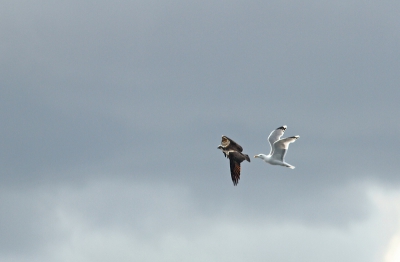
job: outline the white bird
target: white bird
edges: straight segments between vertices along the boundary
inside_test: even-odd
[[[295,142],[300,136],[294,136],[280,139],[284,133],[287,127],[288,126],[284,125],[272,131],[268,138],[271,148],[269,155],[261,154],[255,155],[254,158],[259,158],[272,165],[279,165],[287,167],[293,169],[296,167],[284,162],[284,158],[289,146],[289,144]]]

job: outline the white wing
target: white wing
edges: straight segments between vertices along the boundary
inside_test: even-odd
[[[273,148],[273,153],[272,158],[274,158],[280,161],[284,162],[284,157],[288,149],[290,143],[292,143],[296,141],[299,137],[300,136],[292,136],[294,137],[290,137],[279,140],[274,143]]]
[[[268,138],[271,148],[270,154],[272,155],[274,150],[274,143],[280,139],[280,138],[284,133],[287,127],[286,125],[279,127],[273,131],[271,133]]]

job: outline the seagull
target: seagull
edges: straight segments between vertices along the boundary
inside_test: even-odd
[[[294,142],[301,136],[294,136],[280,139],[284,133],[287,127],[286,125],[279,127],[273,131],[271,133],[268,138],[271,148],[269,155],[261,154],[255,155],[254,158],[259,158],[272,165],[280,165],[293,169],[296,167],[284,162],[284,158],[289,146],[289,144]]]
[[[246,160],[250,163],[250,159],[248,155],[242,153],[243,149],[241,146],[231,139],[225,136],[222,136],[221,146],[220,144],[217,148],[223,151],[225,157],[229,158],[230,162],[230,168],[231,176],[234,186],[236,186],[237,185],[240,178],[240,174],[241,168],[240,163]]]

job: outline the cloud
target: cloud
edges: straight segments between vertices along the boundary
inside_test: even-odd
[[[397,208],[393,196],[386,188],[366,185],[363,189],[369,196],[374,205],[367,217],[361,221],[352,221],[345,227],[329,224],[315,224],[299,219],[278,219],[260,214],[257,218],[241,208],[231,209],[226,205],[217,209],[212,213],[200,207],[187,187],[168,184],[154,185],[123,180],[117,181],[104,180],[90,183],[84,186],[59,186],[55,188],[42,188],[34,192],[13,191],[26,200],[20,203],[21,209],[31,206],[22,216],[14,213],[14,217],[21,217],[22,220],[2,221],[2,236],[7,239],[17,232],[12,227],[9,234],[3,229],[12,226],[19,227],[29,221],[30,228],[21,228],[25,236],[34,235],[29,243],[13,242],[14,248],[2,253],[3,258],[10,257],[19,262],[26,261],[30,259],[46,261],[107,261],[117,258],[121,261],[135,260],[148,261],[171,261],[191,259],[195,261],[242,261],[247,258],[256,261],[274,260],[291,261],[295,258],[302,261],[353,261],[359,259],[366,261],[382,261],[380,256],[385,256],[388,262],[395,261],[388,258],[397,252],[393,247],[398,232]],[[393,200],[390,205],[386,203],[389,199]],[[392,222],[384,224],[384,220]],[[380,244],[387,243],[387,247]],[[384,207],[385,213],[381,212]]]
[[[390,262],[394,262],[400,259],[400,202],[400,195],[398,187],[389,187],[384,189],[379,187],[373,186],[370,191],[371,198],[376,206],[380,217],[382,230],[381,235],[385,238],[384,245],[384,252],[383,257],[380,261]]]

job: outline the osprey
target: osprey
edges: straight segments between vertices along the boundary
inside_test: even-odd
[[[225,136],[222,136],[221,146],[220,144],[217,148],[223,151],[225,157],[229,158],[230,162],[230,168],[231,176],[233,183],[236,187],[240,178],[240,169],[241,171],[240,163],[246,160],[250,163],[250,157],[246,154],[242,154],[243,148],[238,144],[231,139]]]
[[[285,162],[284,158],[289,146],[289,144],[295,142],[300,136],[294,136],[280,139],[284,133],[287,127],[286,125],[283,126],[279,127],[273,131],[271,133],[268,138],[271,148],[270,154],[268,155],[263,154],[255,155],[254,158],[259,158],[272,165],[279,165],[287,167],[294,169],[295,167]]]

